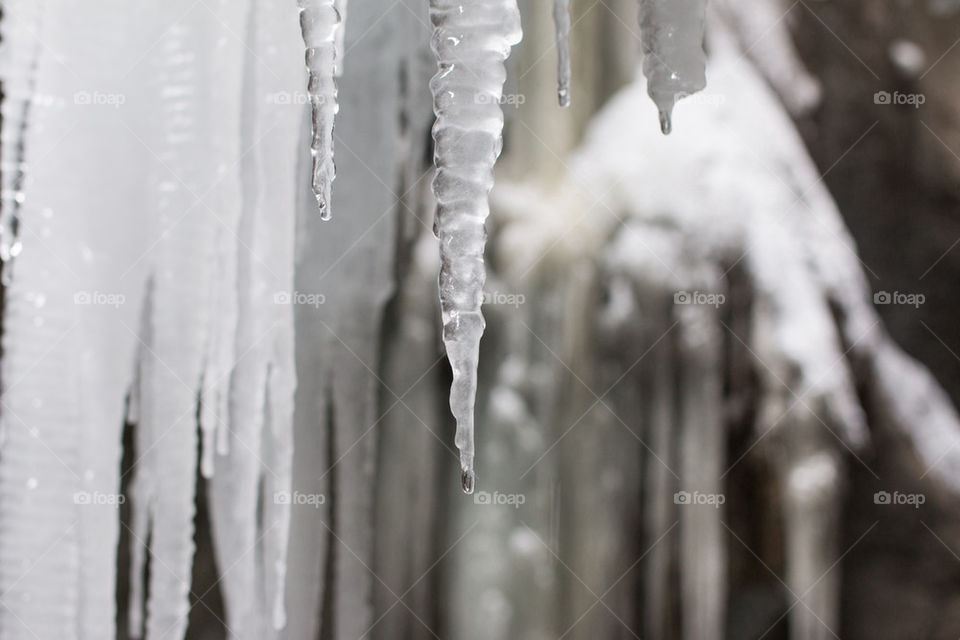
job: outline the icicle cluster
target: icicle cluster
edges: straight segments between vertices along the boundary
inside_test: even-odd
[[[554,0],[553,16],[556,28],[556,42],[558,62],[557,78],[558,88],[558,102],[561,107],[567,107],[570,103],[571,66],[569,33],[571,28],[569,6],[571,0]]]
[[[643,70],[648,82],[648,93],[658,108],[661,130],[665,134],[669,134],[672,128],[672,110],[677,100],[703,89],[706,85],[705,72],[706,57],[703,48],[705,21],[706,0],[640,0],[640,20],[643,55]]]
[[[335,175],[333,155],[333,136],[334,118],[338,110],[335,76],[339,74],[341,66],[337,54],[342,53],[343,41],[339,8],[346,8],[346,0],[298,0],[302,36],[306,48],[305,59],[309,76],[308,85],[308,95],[311,107],[311,123],[312,187],[322,219],[327,220],[331,217],[330,203],[331,185]]]
[[[455,441],[460,453],[462,488],[468,494],[474,489],[474,412],[479,344],[485,325],[481,310],[485,278],[484,251],[486,236],[484,223],[489,213],[488,195],[493,183],[493,168],[502,147],[503,114],[500,105],[506,73],[504,62],[522,35],[517,0],[477,0],[467,3],[457,0],[430,0],[430,16],[434,28],[432,44],[440,69],[431,82],[436,120],[433,130],[437,173],[433,185],[438,207],[435,229],[440,240],[441,268],[439,280],[444,342],[453,373],[450,406],[458,424]]]
[[[189,0],[99,12],[77,3],[58,3],[43,15],[43,47],[37,34],[41,3],[5,2],[2,23],[4,229],[11,229],[16,204],[26,246],[7,291],[1,370],[5,387],[0,426],[8,435],[0,461],[0,637],[97,639],[115,637],[116,562],[120,523],[117,507],[125,498],[131,506],[128,634],[153,639],[184,637],[189,613],[197,469],[208,479],[212,530],[229,628],[244,639],[270,638],[283,625],[286,570],[295,372],[293,356],[293,236],[302,112],[288,100],[304,82],[296,6],[286,0],[214,0],[202,11],[189,13]],[[119,495],[123,399],[127,391],[135,444],[128,495]],[[112,62],[129,58],[132,72],[119,75]],[[38,160],[24,180],[24,160]],[[166,24],[159,39],[149,29]],[[142,58],[144,43],[157,41]],[[150,557],[149,588],[144,582]]]

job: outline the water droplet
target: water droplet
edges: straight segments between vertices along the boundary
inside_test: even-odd
[[[465,494],[471,494],[474,492],[475,482],[475,472],[469,468],[467,469],[463,469],[461,475],[461,485],[462,489]]]
[[[316,200],[321,220],[326,221],[330,220],[332,216],[330,209],[327,205],[326,201],[321,193],[315,193]]]
[[[660,110],[659,115],[660,124],[661,132],[665,135],[669,135],[672,130],[672,125],[671,112],[664,110]]]

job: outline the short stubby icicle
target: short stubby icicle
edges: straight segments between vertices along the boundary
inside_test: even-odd
[[[706,86],[705,70],[706,58],[703,48],[705,22],[706,0],[640,0],[640,23],[643,54],[643,72],[647,80],[648,93],[658,107],[661,130],[665,134],[669,134],[672,128],[672,112],[676,101],[685,96],[698,92]]]

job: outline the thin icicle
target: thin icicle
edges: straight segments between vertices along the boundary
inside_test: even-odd
[[[3,263],[2,280],[5,285],[10,285],[12,259],[20,253],[21,247],[18,234],[20,209],[24,199],[24,182],[26,173],[25,142],[33,97],[37,64],[40,48],[39,32],[45,3],[37,0],[19,1],[4,4],[3,26],[2,75],[4,95],[0,110],[2,114],[2,129],[0,133],[0,172],[2,179],[0,186],[0,259]]]
[[[334,72],[336,77],[342,76],[345,57],[345,41],[348,0],[335,0],[334,6],[339,16],[340,21],[335,34],[335,45]]]
[[[640,21],[642,45],[644,55],[643,70],[648,82],[648,93],[658,108],[661,130],[665,134],[669,134],[672,128],[672,110],[677,100],[705,88],[705,54],[703,48],[706,0],[640,0]]]
[[[568,107],[570,103],[570,93],[571,71],[569,32],[571,27],[569,8],[570,0],[554,0],[553,15],[556,27],[556,41],[558,64],[557,74],[558,90],[558,99],[560,107]]]
[[[503,114],[499,104],[506,75],[504,63],[512,46],[520,41],[522,34],[517,0],[477,0],[468,4],[458,0],[430,0],[430,14],[434,29],[432,44],[440,69],[430,82],[436,116],[433,132],[437,173],[433,186],[438,205],[437,228],[440,243],[441,267],[439,279],[444,341],[453,372],[450,406],[457,422],[456,444],[460,451],[462,489],[471,494],[474,488],[474,412],[479,344],[485,325],[481,310],[485,272],[483,260],[486,236],[484,222],[489,213],[488,195],[493,183],[493,168],[502,147]]]
[[[333,134],[334,118],[339,109],[337,102],[337,91],[334,79],[338,66],[337,55],[337,38],[340,31],[341,19],[334,0],[298,0],[302,36],[306,47],[305,60],[309,75],[308,94],[311,106],[311,153],[313,161],[312,176],[312,187],[322,219],[329,220],[331,216],[330,206],[331,184],[335,176],[335,168],[333,158]]]

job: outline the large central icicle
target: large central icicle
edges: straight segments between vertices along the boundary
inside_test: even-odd
[[[331,184],[335,176],[335,168],[333,158],[333,132],[334,118],[338,110],[336,85],[334,79],[340,64],[337,58],[337,45],[338,35],[341,31],[341,17],[333,0],[299,0],[301,31],[306,49],[305,60],[309,75],[308,86],[308,95],[311,107],[311,128],[312,132],[311,151],[313,161],[312,174],[312,187],[322,219],[329,220],[331,216],[330,207]]]
[[[671,118],[673,107],[678,99],[704,89],[706,84],[705,73],[706,58],[703,48],[705,21],[706,0],[640,0],[640,20],[643,54],[643,70],[648,82],[648,92],[658,108],[661,129],[664,134],[669,134],[672,128]]]
[[[436,119],[433,131],[437,172],[433,185],[438,205],[436,230],[440,241],[441,267],[439,279],[444,342],[453,373],[450,406],[457,422],[456,444],[460,452],[463,491],[472,493],[474,486],[474,411],[479,344],[485,325],[481,310],[485,278],[484,251],[486,236],[484,222],[489,213],[488,195],[493,183],[493,169],[502,147],[503,114],[500,105],[506,73],[504,64],[512,46],[520,41],[522,34],[517,0],[430,0],[430,14],[434,29],[432,44],[440,69],[431,81]]]

